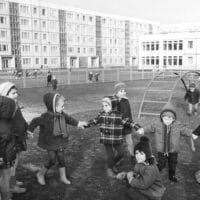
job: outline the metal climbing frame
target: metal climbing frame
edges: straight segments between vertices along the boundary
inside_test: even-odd
[[[165,72],[160,72],[154,76],[150,82],[149,83],[144,93],[140,106],[139,110],[138,117],[139,118],[144,115],[151,116],[159,116],[161,110],[166,103],[171,101],[173,95],[177,85],[180,80],[181,80],[185,88],[186,91],[187,89],[187,85],[185,82],[184,77],[185,77],[190,74],[194,74],[200,77],[200,73],[196,71],[188,71],[184,73],[183,73],[164,71]],[[154,111],[148,111],[150,110],[145,111],[146,108],[150,108]],[[159,112],[155,112],[155,110],[159,110]],[[161,96],[165,95],[164,96],[164,97]]]

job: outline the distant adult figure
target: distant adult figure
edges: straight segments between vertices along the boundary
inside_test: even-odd
[[[88,78],[90,82],[91,80],[92,82],[93,76],[93,72],[89,72]]]
[[[33,73],[34,77],[37,78],[37,70],[35,69]]]
[[[100,73],[99,75],[99,73],[95,73],[95,81],[98,82],[99,78]]]
[[[52,76],[51,71],[48,71],[47,76],[47,88],[50,84],[51,86]]]
[[[58,81],[57,80],[55,76],[53,74],[51,82],[53,90],[56,90],[57,88]]]

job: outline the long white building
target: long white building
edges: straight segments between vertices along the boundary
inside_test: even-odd
[[[159,23],[146,20],[141,20],[128,17],[99,13],[91,11],[50,4],[45,1],[35,0],[0,0],[0,69],[6,69],[15,68],[19,69],[38,68],[71,68],[94,67],[121,66],[133,66],[138,65],[138,35],[153,34],[158,32],[160,27]]]

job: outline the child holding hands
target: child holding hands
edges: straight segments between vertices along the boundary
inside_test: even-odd
[[[46,173],[52,166],[56,164],[56,160],[58,160],[59,169],[60,175],[60,181],[66,184],[71,184],[70,180],[66,176],[66,172],[64,155],[64,151],[67,145],[69,138],[69,134],[67,130],[67,124],[81,128],[83,128],[88,124],[82,121],[78,121],[65,113],[64,111],[65,99],[63,96],[57,93],[48,93],[44,95],[43,100],[48,110],[39,117],[33,119],[30,124],[28,130],[32,133],[37,126],[41,127],[40,128],[38,143],[38,146],[46,150],[47,150],[49,160],[47,164],[37,173],[37,178],[40,185],[45,185],[45,177],[44,177]]]

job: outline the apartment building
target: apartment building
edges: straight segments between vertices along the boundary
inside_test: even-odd
[[[51,4],[41,0],[0,0],[0,38],[1,42],[0,47],[0,69],[15,68],[19,69],[42,68],[82,68],[120,66],[133,66],[138,65],[138,36],[145,34],[153,34],[159,32],[159,23],[122,16],[112,15],[95,12],[86,10],[62,6]]]
[[[141,36],[139,39],[139,69],[154,69],[158,68],[173,69],[200,70],[200,32],[185,32],[181,33],[177,33],[157,34],[150,36]]]

